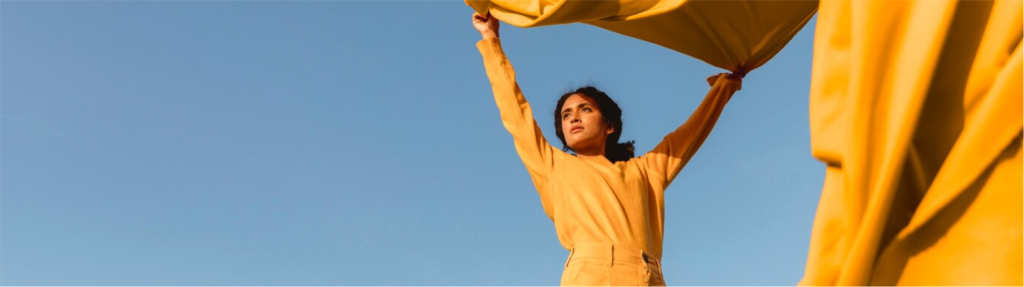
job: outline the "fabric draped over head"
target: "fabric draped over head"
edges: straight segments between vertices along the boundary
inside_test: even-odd
[[[708,96],[716,90],[736,91],[741,88],[741,79],[750,71],[762,66],[781,50],[813,16],[817,8],[817,1],[732,0],[728,1],[646,0],[591,1],[581,0],[465,0],[466,4],[482,15],[490,15],[509,24],[520,27],[532,27],[576,23],[585,23],[662,46],[690,56],[731,72],[730,81],[722,81],[718,75],[709,77],[708,81],[712,88]]]
[[[740,76],[761,66],[778,53],[813,16],[817,6],[817,1],[776,1],[754,0],[743,1],[629,0],[608,1],[500,0],[481,1],[467,0],[467,4],[482,15],[490,14],[507,23],[520,27],[531,27],[575,23],[585,23],[659,45],[693,57]]]

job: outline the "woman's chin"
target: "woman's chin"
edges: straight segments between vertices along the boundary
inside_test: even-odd
[[[569,147],[575,151],[586,150],[590,148],[591,147],[585,144],[569,144]]]

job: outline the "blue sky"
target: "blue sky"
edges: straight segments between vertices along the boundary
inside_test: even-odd
[[[400,2],[338,1],[146,1],[3,1],[0,12],[0,285],[557,285],[567,253],[561,246],[498,115],[475,43],[480,37],[470,25],[471,10],[459,1]],[[669,285],[793,285],[801,276],[825,167],[810,156],[807,108],[814,20],[774,60],[749,74],[704,145],[667,190],[663,269]],[[580,24],[526,29],[502,25],[504,47],[517,71],[519,82],[548,138],[555,139],[548,115],[561,92],[590,81],[610,94],[624,110],[624,140],[636,140],[638,151],[647,151],[688,117],[708,90],[705,78],[721,70],[662,47]]]

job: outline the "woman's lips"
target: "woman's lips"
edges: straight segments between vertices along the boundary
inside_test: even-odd
[[[571,128],[570,133],[575,133],[575,132],[583,130],[583,127],[582,126],[579,126]]]

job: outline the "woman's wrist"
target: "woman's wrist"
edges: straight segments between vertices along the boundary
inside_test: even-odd
[[[485,32],[481,32],[481,35],[484,40],[490,39],[493,38],[499,38],[497,32],[493,31],[487,31]]]

